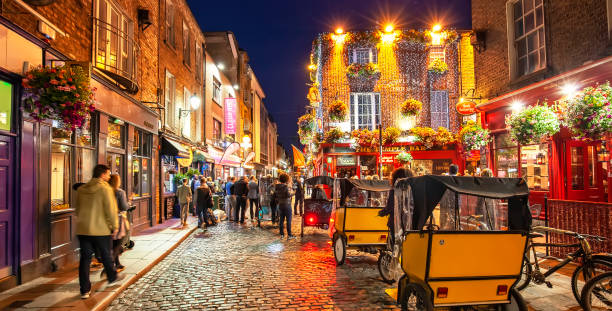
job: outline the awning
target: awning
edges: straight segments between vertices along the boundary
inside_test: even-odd
[[[187,158],[191,155],[188,149],[180,143],[176,141],[169,139],[166,137],[162,137],[162,142],[160,151],[162,155],[167,155],[172,156],[183,157]]]

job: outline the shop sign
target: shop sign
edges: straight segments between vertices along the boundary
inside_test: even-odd
[[[236,134],[236,113],[237,105],[236,98],[224,98],[224,124],[225,134]]]
[[[393,164],[395,156],[393,155],[383,155],[381,159],[381,162],[384,164]]]
[[[455,105],[458,112],[459,113],[463,115],[470,115],[475,113],[476,111],[476,103],[471,101],[461,101]]]
[[[389,146],[383,147],[383,152],[392,152],[413,151],[423,151],[427,150],[425,146],[423,145],[402,145],[398,146]],[[377,147],[359,147],[357,151],[360,152],[379,152],[379,148]]]
[[[339,166],[355,166],[356,164],[356,160],[354,156],[338,156],[336,165]]]

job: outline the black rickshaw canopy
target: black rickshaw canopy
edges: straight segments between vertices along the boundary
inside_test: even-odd
[[[392,188],[388,180],[372,180],[345,178],[336,179],[340,190],[340,205],[344,205],[346,199],[350,193],[353,188],[358,188],[358,189],[376,192],[381,192],[390,191]]]
[[[332,178],[328,176],[316,176],[307,179],[303,182],[307,185],[313,186],[321,184],[326,185],[330,187],[333,187],[333,178]]]
[[[527,183],[522,178],[501,178],[487,177],[453,176],[424,175],[424,176],[407,178],[398,180],[395,185],[396,190],[405,190],[409,185],[412,189],[412,195],[414,202],[414,207],[412,221],[412,228],[421,228],[426,225],[427,220],[447,190],[460,194],[496,199],[506,199],[508,202],[508,226],[510,230],[529,230],[531,223],[531,216],[528,205],[528,199],[529,191]]]

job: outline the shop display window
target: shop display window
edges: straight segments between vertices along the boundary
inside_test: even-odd
[[[71,178],[72,150],[71,146],[53,143],[52,145],[51,160],[51,211],[57,211],[70,208],[70,194]]]
[[[124,126],[120,124],[115,123],[113,120],[109,119],[108,129],[107,144],[108,147],[123,149],[124,147]]]
[[[549,154],[548,152],[549,144],[540,144],[538,145],[533,145],[521,146],[521,176],[527,181],[528,185],[531,190],[539,190],[546,191],[550,188],[549,169]]]
[[[373,155],[362,155],[360,156],[359,157],[359,162],[361,173],[361,177],[365,179],[365,176],[369,176],[376,175],[377,173],[377,166],[376,168],[377,162],[377,156]]]
[[[572,190],[584,190],[584,172],[583,151],[583,147],[579,146],[575,147],[571,147],[570,151],[571,155],[571,186]]]
[[[495,176],[503,178],[514,178],[519,177],[518,170],[518,148],[514,142],[510,138],[509,133],[496,134],[494,140],[494,150],[495,172]]]
[[[145,132],[137,129],[134,129],[134,138],[132,150],[132,194],[136,197],[150,196],[150,168],[151,154],[152,138],[151,134]]]

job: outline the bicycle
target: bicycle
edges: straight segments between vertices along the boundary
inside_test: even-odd
[[[612,271],[596,276],[588,281],[585,285],[581,293],[581,305],[585,311],[596,310],[608,310],[612,309]]]
[[[517,283],[515,288],[520,291],[528,286],[530,282],[537,284],[546,284],[548,288],[552,288],[552,284],[545,279],[571,262],[582,263],[574,271],[571,278],[572,291],[575,298],[580,304],[581,300],[581,283],[590,280],[595,276],[608,271],[612,271],[612,256],[601,254],[593,254],[588,239],[600,241],[605,241],[607,238],[592,235],[582,234],[570,231],[540,226],[535,226],[529,234],[525,255],[521,278]],[[540,271],[540,264],[536,252],[536,247],[552,247],[577,248],[577,250],[571,253],[563,260],[545,272]],[[547,243],[534,243],[532,239],[544,237],[543,233],[533,232],[536,231],[542,231],[563,234],[571,236],[579,241],[577,243],[569,244]],[[533,254],[533,261],[530,259]]]

